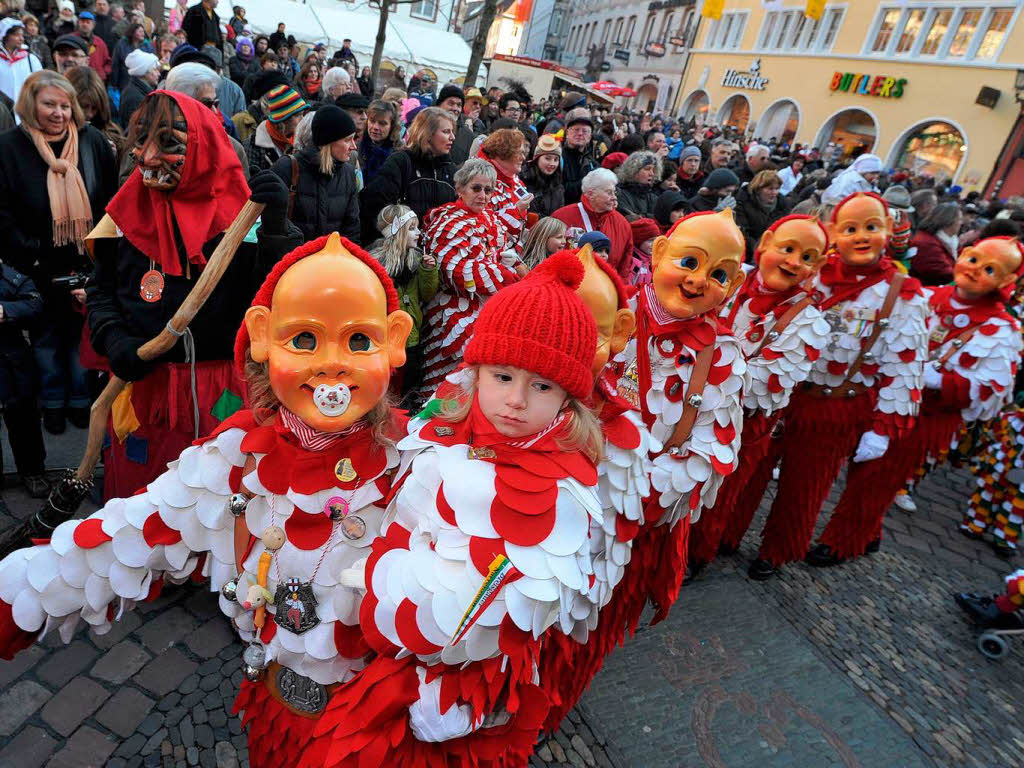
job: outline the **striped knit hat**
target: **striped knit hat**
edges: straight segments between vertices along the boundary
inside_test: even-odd
[[[308,108],[308,104],[292,87],[285,85],[277,85],[268,91],[265,98],[266,102],[268,119],[273,123],[280,123]]]

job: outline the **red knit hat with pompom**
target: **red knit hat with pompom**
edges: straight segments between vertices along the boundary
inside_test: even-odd
[[[251,306],[271,307],[274,290],[282,275],[294,264],[304,258],[324,250],[331,235],[327,235],[306,243],[287,254],[278,262],[270,272],[252,301]],[[369,267],[379,279],[384,289],[386,297],[386,310],[389,315],[399,309],[398,295],[392,281],[381,264],[360,247],[344,237],[339,237],[341,244],[354,256]],[[240,372],[244,372],[245,358],[250,345],[250,340],[247,327],[244,321],[237,332],[234,351],[235,363]]]
[[[582,301],[575,293],[584,277],[584,266],[573,253],[567,251],[554,254],[539,265],[523,280],[501,290],[487,301],[473,325],[473,334],[464,354],[464,361],[471,365],[508,365],[532,372],[559,384],[571,395],[584,400],[593,390],[592,364],[597,342],[596,324]]]

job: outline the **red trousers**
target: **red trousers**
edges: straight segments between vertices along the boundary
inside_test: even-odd
[[[913,427],[902,437],[892,439],[884,456],[875,460],[851,465],[844,493],[821,536],[820,542],[829,546],[839,557],[847,558],[863,555],[867,545],[881,536],[883,518],[898,492],[931,455],[937,457],[948,447],[962,423],[959,409],[943,408],[929,389],[926,395],[920,414]]]
[[[714,559],[722,542],[733,548],[737,546],[745,533],[760,502],[778,458],[779,440],[773,440],[771,434],[781,414],[766,416],[759,410],[744,421],[737,469],[724,480],[713,508],[705,510],[690,532],[689,556],[691,564],[705,564]]]
[[[817,398],[801,387],[794,393],[791,403],[784,416],[785,427],[780,449],[781,463],[777,494],[765,525],[759,557],[777,566],[803,558],[809,547],[818,515],[841,468],[853,453],[862,434],[871,428],[875,397],[873,390],[848,398]]]

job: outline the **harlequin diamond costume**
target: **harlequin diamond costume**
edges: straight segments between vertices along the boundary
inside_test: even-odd
[[[102,634],[138,602],[153,598],[166,585],[204,578],[221,594],[220,605],[248,646],[244,653],[246,677],[236,703],[249,732],[249,760],[255,766],[326,764],[326,754],[311,742],[315,731],[331,731],[322,713],[338,686],[364,666],[368,649],[357,623],[362,592],[342,584],[344,573],[366,558],[380,525],[391,472],[398,464],[398,452],[386,436],[402,430],[398,415],[378,403],[387,388],[388,371],[404,362],[404,343],[411,325],[385,272],[371,257],[335,234],[307,244],[279,261],[256,296],[237,341],[237,363],[245,366],[250,393],[260,410],[238,411],[207,438],[190,447],[143,491],[126,499],[113,499],[89,518],[59,525],[48,543],[14,552],[0,564],[0,645],[4,658],[54,629],[68,643],[81,620]]]
[[[500,255],[507,243],[505,232],[490,207],[475,213],[460,200],[434,210],[425,234],[427,239],[426,253],[433,255],[438,263],[441,276],[441,288],[426,309],[424,320],[429,329],[423,344],[424,366],[424,379],[419,391],[420,399],[426,401],[460,362],[472,332],[472,326],[486,300],[500,289],[518,280],[514,270],[503,264]]]
[[[257,243],[243,243],[219,285],[194,318],[182,339],[171,351],[151,364],[140,360],[137,349],[162,331],[193,287],[227,226],[233,221],[250,194],[238,160],[219,120],[209,108],[180,93],[157,91],[147,96],[133,122],[134,153],[138,166],[107,207],[107,214],[88,237],[96,268],[87,290],[88,319],[93,346],[108,359],[111,372],[130,383],[114,409],[110,446],[105,455],[104,497],[124,497],[151,481],[199,435],[208,433],[241,406],[245,387],[231,365],[233,339],[249,301],[273,266],[284,254],[301,243],[301,233],[285,225],[286,188],[278,184],[285,198],[275,206],[265,187],[254,180],[254,198],[267,203]]]
[[[762,238],[755,253],[756,268],[749,273],[741,289],[721,314],[742,348],[746,364],[743,389],[744,420],[738,468],[725,479],[714,506],[692,527],[689,552],[691,573],[715,558],[721,542],[728,549],[735,549],[748,528],[778,460],[779,441],[773,434],[796,386],[804,383],[827,341],[828,328],[803,285],[823,263],[830,239],[823,226],[811,216],[788,216],[773,224]]]
[[[690,523],[699,519],[702,509],[713,505],[725,476],[736,469],[743,418],[741,396],[745,366],[741,347],[729,329],[716,317],[720,306],[745,280],[741,266],[745,243],[728,209],[720,213],[698,213],[681,219],[654,245],[652,283],[642,287],[631,302],[637,317],[637,333],[624,352],[626,367],[618,389],[637,404],[654,440],[665,448],[654,458],[651,479],[654,492],[645,510],[645,526],[634,543],[632,573],[647,580],[631,604],[629,624],[634,628],[646,596],[657,605],[656,621],[664,618],[678,594],[685,570]]]
[[[884,514],[903,485],[929,457],[936,458],[945,451],[965,423],[994,418],[1010,400],[1022,347],[1020,327],[1004,306],[1024,268],[1020,243],[1010,238],[989,238],[963,250],[954,268],[954,285],[932,289],[929,295],[928,344],[924,378],[924,395],[920,413],[912,428],[895,435],[884,457],[852,466],[845,491],[808,562],[814,565],[831,565],[843,559],[863,554],[868,544],[880,538]]]
[[[349,720],[349,734],[332,738],[332,765],[366,765],[366,760],[390,766],[522,766],[530,756],[549,706],[548,687],[559,683],[538,676],[538,660],[550,635],[563,632],[584,641],[598,611],[589,594],[595,577],[590,550],[591,521],[601,517],[596,468],[586,453],[563,449],[579,409],[571,405],[539,432],[511,439],[484,416],[483,381],[471,399],[460,399],[459,414],[414,420],[412,433],[402,443],[402,484],[387,513],[394,521],[375,546],[366,568],[366,594],[361,612],[365,634],[377,655],[328,707],[328,715]],[[579,283],[583,267],[571,256],[498,293],[482,310],[464,359],[469,366],[504,366],[529,371],[563,387],[571,399],[586,399],[592,388],[591,364],[595,347],[595,325],[572,290]]]
[[[970,467],[978,487],[972,495],[959,528],[960,532],[969,538],[980,539],[987,533],[991,533],[993,546],[998,555],[1012,557],[1018,549],[1024,522],[1024,412],[1016,408],[993,421],[990,431],[992,439],[984,446]]]
[[[777,566],[805,556],[818,513],[842,465],[853,455],[852,474],[860,470],[859,462],[882,456],[890,438],[904,434],[912,425],[921,398],[922,368],[927,349],[926,317],[927,304],[916,281],[904,277],[883,254],[892,225],[884,201],[870,193],[855,193],[836,205],[830,226],[837,249],[821,270],[815,288],[818,305],[830,327],[828,341],[809,373],[808,381],[795,391],[784,417],[779,488],[764,530],[759,556],[750,569],[754,578],[769,578]]]

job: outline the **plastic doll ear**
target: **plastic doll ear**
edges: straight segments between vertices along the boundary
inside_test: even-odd
[[[766,230],[763,234],[755,251],[755,255],[758,255],[771,247],[771,244],[774,239],[774,232],[770,230]]]
[[[609,345],[610,356],[613,357],[622,352],[636,328],[636,317],[632,310],[624,308],[616,312],[612,335]]]
[[[831,221],[822,223],[827,231],[830,243],[834,244],[836,241],[838,233],[838,229],[835,223]]]
[[[266,362],[269,357],[270,321],[270,308],[262,306],[252,306],[246,312],[244,320],[250,339],[250,355],[255,362],[260,363]]]
[[[743,283],[748,275],[741,267],[737,272],[737,273],[731,281],[725,298],[722,303],[724,304],[729,298],[731,298]]]
[[[400,367],[406,363],[406,342],[411,332],[413,324],[413,319],[406,311],[398,310],[387,315],[387,342],[390,367],[394,369]]]
[[[894,231],[895,224],[892,215],[887,215],[885,219],[887,231],[887,235],[891,237]]]
[[[657,270],[661,261],[666,257],[669,246],[669,240],[666,236],[662,235],[655,239],[652,249],[652,270]]]

